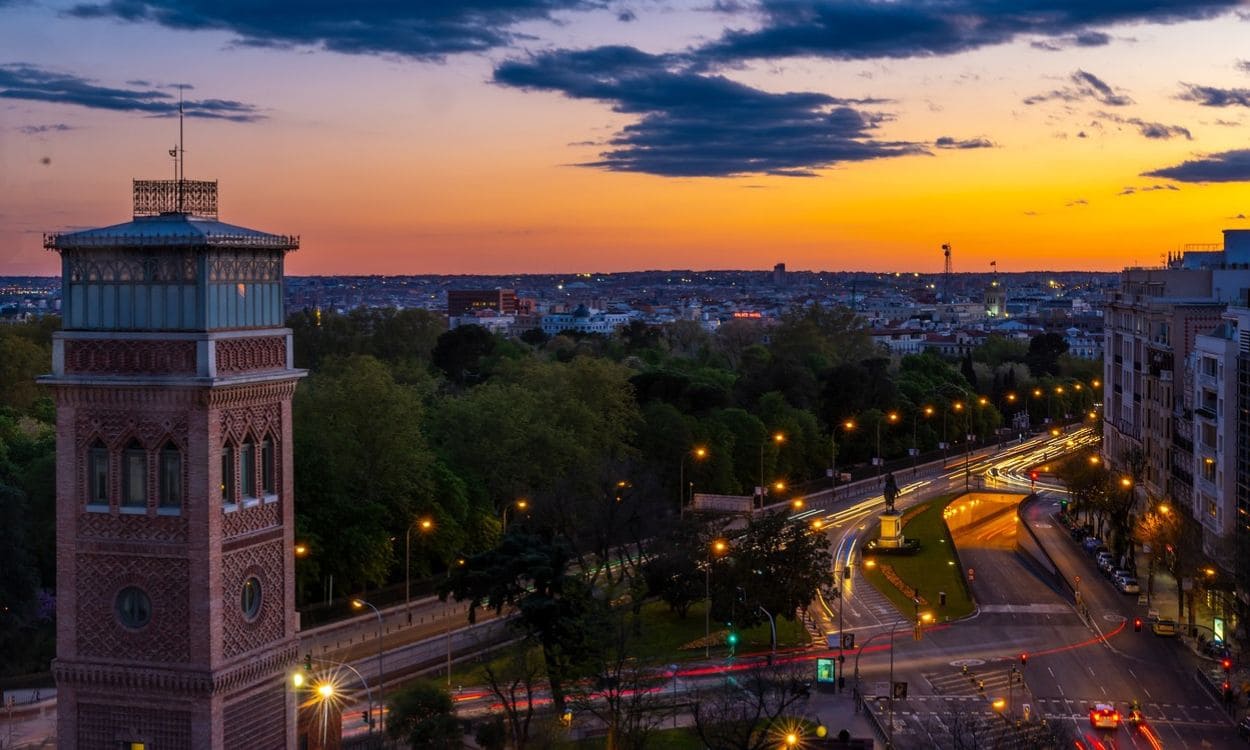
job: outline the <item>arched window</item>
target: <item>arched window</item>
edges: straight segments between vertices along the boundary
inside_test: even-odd
[[[124,450],[122,471],[123,489],[121,505],[126,508],[146,508],[147,502],[147,454],[144,448],[136,441],[131,441]]]
[[[107,506],[109,502],[108,483],[109,485],[108,470],[109,457],[107,448],[101,440],[96,440],[88,450],[87,463],[87,504]]]
[[[243,499],[255,499],[257,491],[255,469],[255,462],[256,446],[249,437],[242,445],[240,451],[240,473]]]
[[[237,502],[236,489],[235,460],[234,446],[228,443],[223,448],[221,454],[221,495],[223,504],[232,505]]]
[[[263,495],[268,496],[276,495],[276,488],[274,442],[271,437],[266,437],[261,444],[261,469],[263,489]]]
[[[159,454],[159,507],[166,509],[181,509],[183,494],[182,469],[182,458],[180,450],[172,443],[166,443],[162,448]]]

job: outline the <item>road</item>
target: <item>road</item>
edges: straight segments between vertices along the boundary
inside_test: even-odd
[[[1132,631],[1130,618],[1146,614],[1135,598],[1119,594],[1054,519],[1061,488],[1043,486],[1021,519],[1012,511],[993,513],[952,534],[963,564],[978,571],[970,586],[979,607],[974,617],[930,629],[921,642],[912,641],[907,626],[895,641],[895,679],[909,682],[908,698],[895,702],[896,747],[944,747],[953,732],[977,731],[988,747],[1008,732],[1003,716],[1022,717],[1026,704],[1031,717],[1043,716],[1087,748],[1175,748],[1236,747],[1238,742],[1227,718],[1195,674],[1204,661],[1183,648],[1178,641]],[[1087,427],[1058,437],[1044,435],[970,464],[974,480],[982,476],[987,487],[1027,494],[1032,487],[1027,470],[1097,438]],[[888,631],[899,613],[853,574],[842,586],[844,627],[862,643],[874,634]],[[835,570],[855,566],[862,535],[882,506],[880,497],[806,516],[828,523],[837,555]],[[1021,523],[1028,523],[1067,580],[1081,579],[1081,596],[1089,612],[1088,620],[1078,615],[1071,593],[1056,585],[1015,549]],[[1149,729],[1093,730],[1088,710],[1096,703],[1111,703],[1125,716],[1130,700],[1140,701]],[[962,491],[966,480],[962,467],[907,487],[896,505],[902,510],[933,495]],[[887,661],[880,652],[862,656],[861,679],[865,694],[884,693]],[[837,632],[837,603],[826,602],[823,628]],[[990,705],[999,698],[1005,703],[1000,717]],[[1020,654],[1027,654],[1027,664],[1021,667]]]

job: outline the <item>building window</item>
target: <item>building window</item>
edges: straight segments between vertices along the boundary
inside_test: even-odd
[[[121,505],[125,508],[146,508],[147,502],[147,454],[143,447],[136,441],[132,441],[125,449],[123,453],[123,491]]]
[[[261,467],[263,487],[263,493],[267,496],[276,495],[276,490],[274,449],[274,444],[272,438],[265,438],[261,444]]]
[[[151,612],[151,601],[144,591],[136,587],[128,586],[118,592],[115,602],[115,614],[123,626],[132,629],[140,629],[150,622]]]
[[[1206,509],[1207,513],[1211,518],[1216,519],[1218,518],[1218,505],[1213,499],[1207,498],[1206,505]]]
[[[240,452],[240,475],[242,487],[242,494],[245,499],[251,499],[256,497],[255,454],[255,444],[249,439],[242,444]]]
[[[1202,467],[1202,476],[1206,481],[1215,482],[1216,478],[1216,464],[1214,459],[1210,457],[1203,458]]]
[[[255,620],[260,613],[262,602],[262,594],[260,581],[257,577],[251,576],[245,580],[241,592],[241,608],[245,617],[249,621]]]
[[[222,502],[227,505],[232,505],[237,502],[236,491],[235,461],[234,448],[228,444],[222,448],[221,457],[221,494]]]
[[[166,508],[179,509],[182,504],[182,461],[181,454],[177,447],[171,443],[167,443],[161,450],[159,456],[159,508]]]
[[[101,441],[97,440],[88,450],[88,505],[109,505],[108,488],[108,450]]]

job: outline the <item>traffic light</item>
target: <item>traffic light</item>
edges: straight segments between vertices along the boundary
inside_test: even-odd
[[[312,669],[312,658],[311,653],[307,653],[304,655],[303,666],[304,670],[310,672]]]
[[[1133,627],[1135,632],[1142,632],[1142,621],[1140,617],[1135,617],[1133,621]]]
[[[1030,471],[1030,479],[1031,483],[1035,484],[1040,474],[1035,470]]]
[[[737,631],[733,629],[732,624],[729,624],[730,629],[726,637],[726,642],[731,654],[734,654],[739,641],[739,635]]]
[[[367,725],[371,725],[371,719],[369,711],[361,711],[360,713],[362,724]]]
[[[1020,657],[1020,664],[1022,669],[1027,666],[1028,657],[1026,653],[1021,653],[1019,659]]]
[[[1230,658],[1224,658],[1221,663],[1223,670],[1226,674],[1230,673],[1232,666],[1232,662]]]

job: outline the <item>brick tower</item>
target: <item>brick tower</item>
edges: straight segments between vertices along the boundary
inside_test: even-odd
[[[57,405],[57,627],[58,747],[83,749],[293,749],[295,706],[283,676],[298,657],[294,608],[291,398],[301,371],[293,369],[291,331],[284,327],[283,256],[298,247],[298,238],[259,232],[217,221],[217,183],[179,180],[134,182],[134,220],[117,226],[45,236],[45,247],[61,253],[64,327],[54,340],[52,374],[42,379],[54,392]]]

